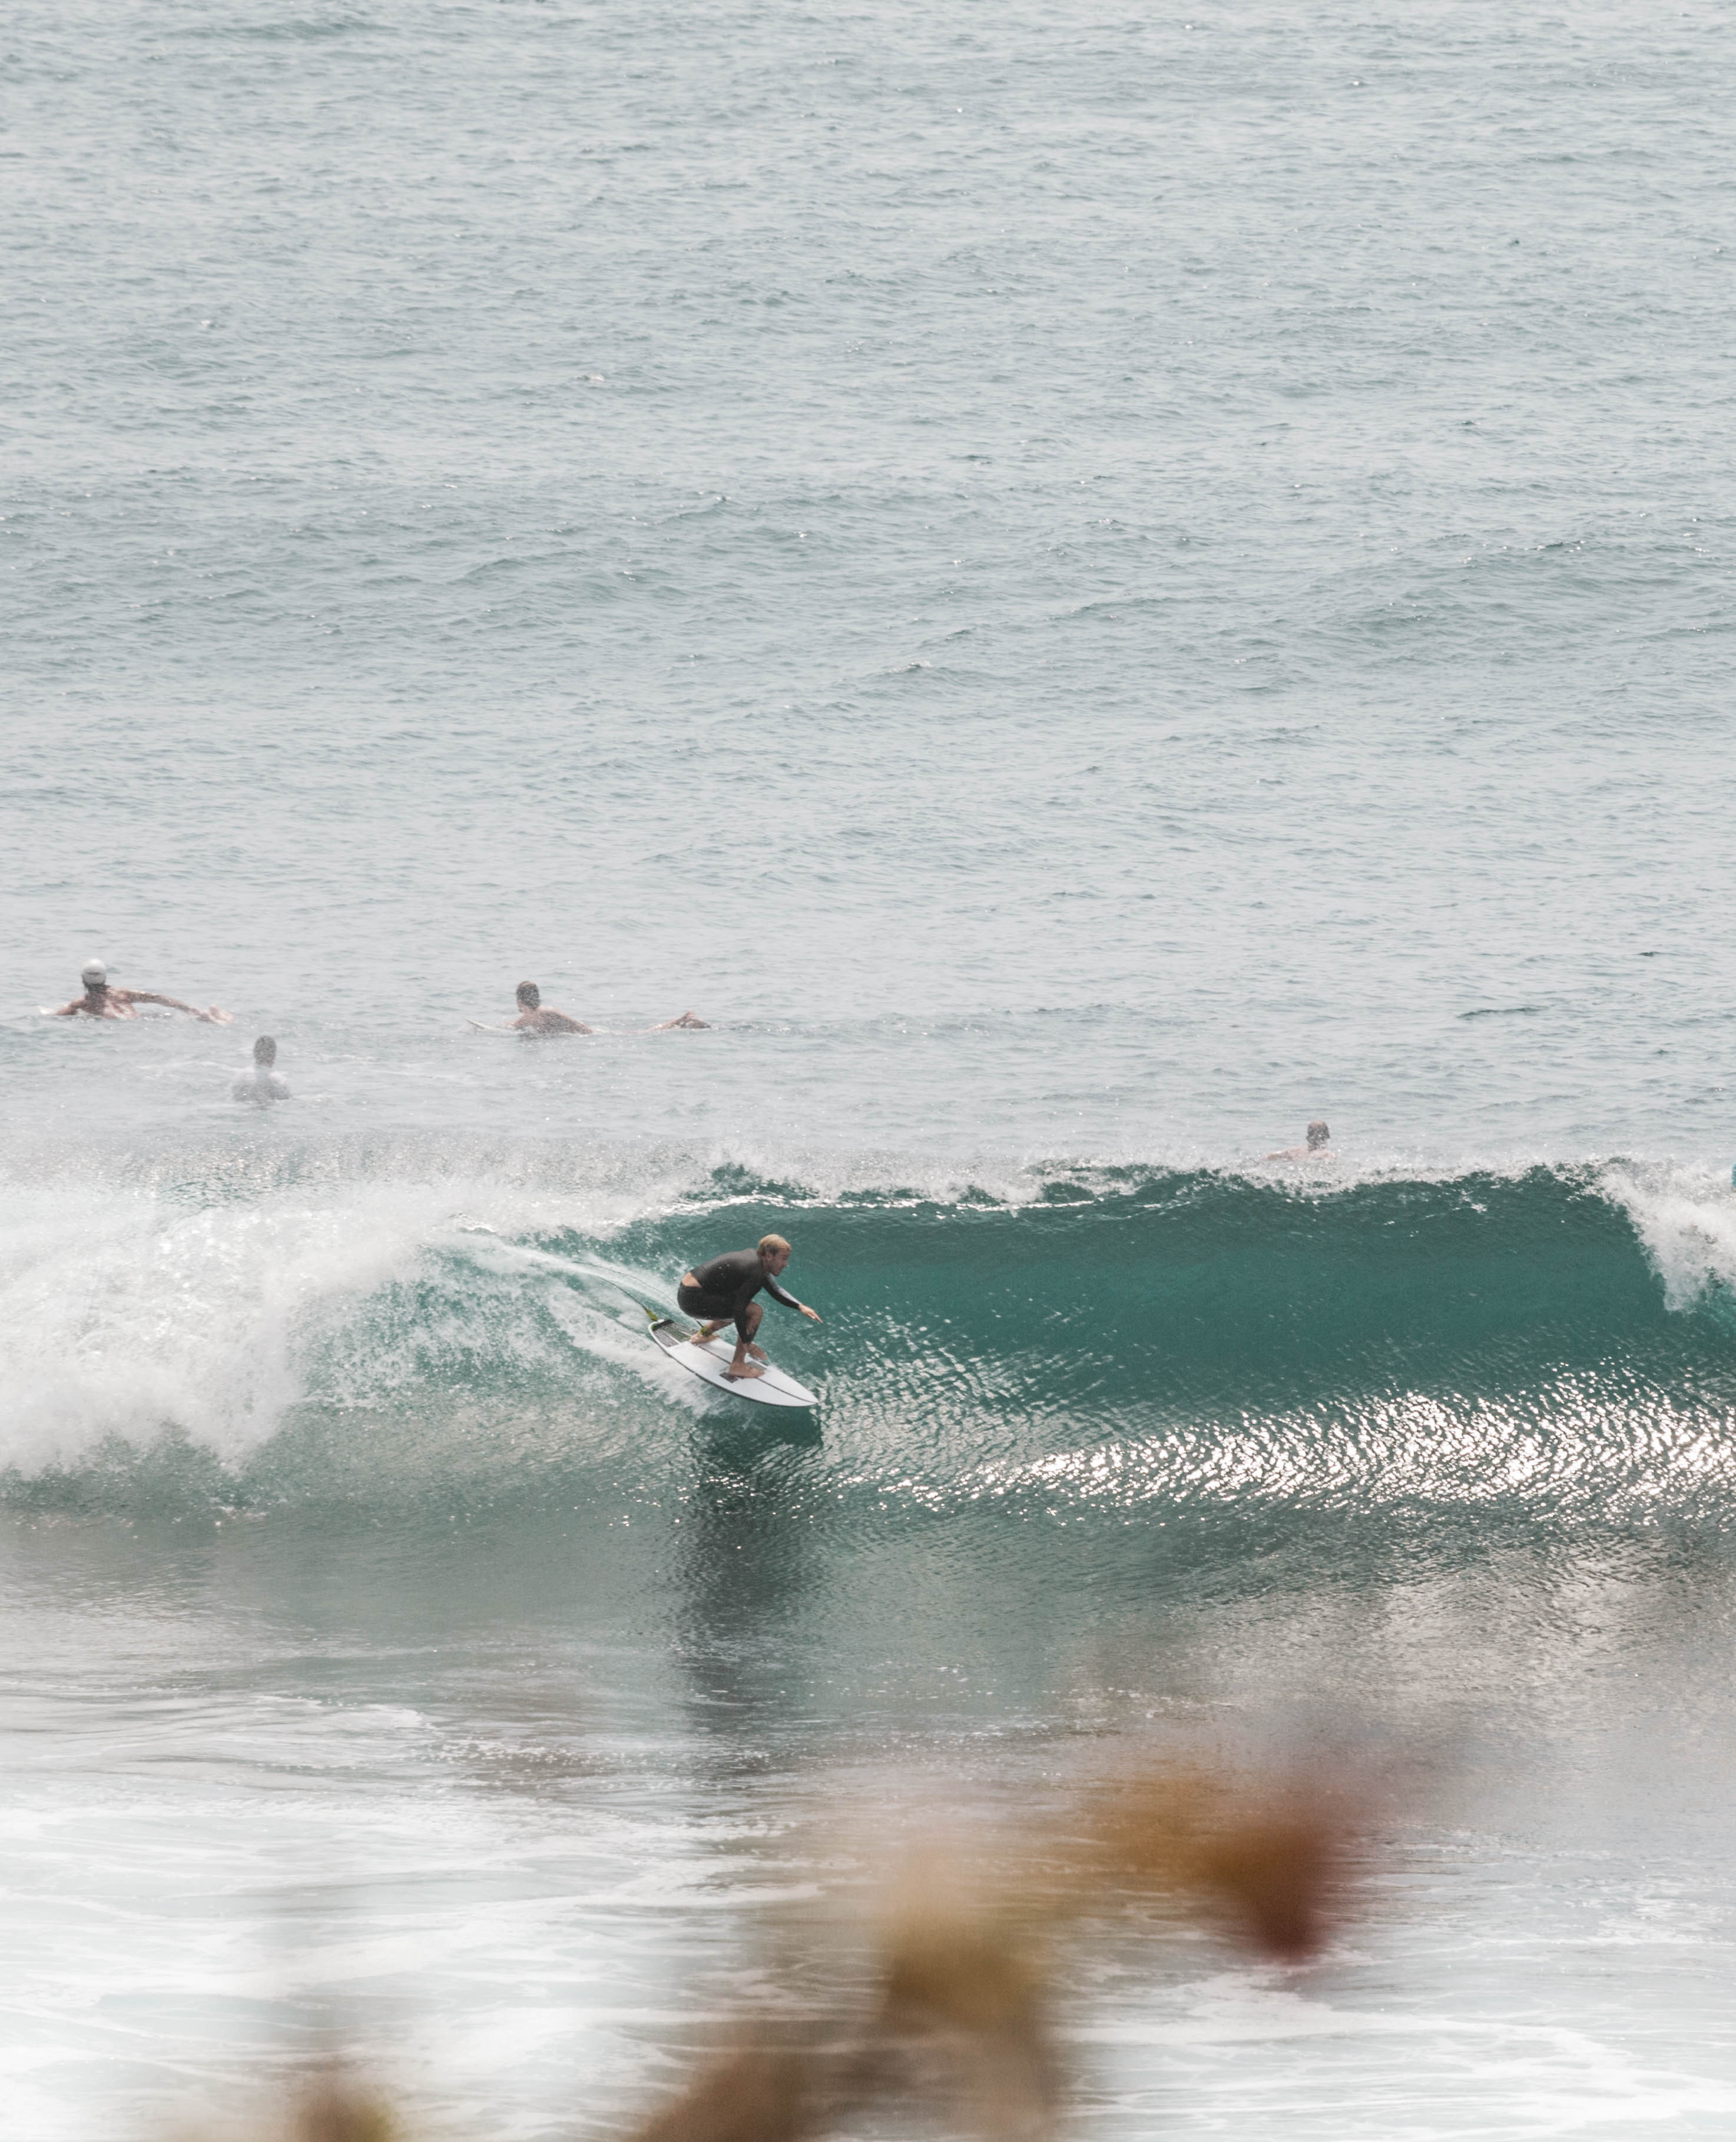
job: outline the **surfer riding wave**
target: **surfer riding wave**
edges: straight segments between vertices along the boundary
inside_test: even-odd
[[[764,1375],[764,1351],[754,1342],[764,1310],[755,1296],[762,1291],[817,1323],[822,1320],[814,1310],[802,1303],[777,1283],[792,1254],[789,1242],[779,1235],[768,1234],[753,1249],[723,1254],[685,1274],[676,1296],[681,1311],[702,1321],[694,1343],[703,1345],[732,1320],[738,1335],[734,1357],[725,1374],[731,1380],[744,1380]]]

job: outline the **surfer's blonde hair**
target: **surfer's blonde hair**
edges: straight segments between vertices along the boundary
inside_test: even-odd
[[[761,1237],[757,1246],[759,1252],[764,1253],[789,1252],[791,1246],[788,1241],[779,1235],[772,1233]]]

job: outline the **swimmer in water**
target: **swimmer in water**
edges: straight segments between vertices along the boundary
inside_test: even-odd
[[[1308,1158],[1328,1160],[1337,1157],[1329,1149],[1330,1132],[1328,1124],[1323,1120],[1317,1119],[1307,1124],[1305,1145],[1269,1153],[1264,1157],[1268,1160],[1293,1160]]]
[[[512,1029],[546,1034],[572,1033],[591,1035],[596,1030],[560,1011],[542,1005],[539,985],[528,980],[521,982],[515,991],[520,1013],[512,1024]],[[680,1029],[705,1029],[709,1024],[690,1010],[649,1030],[661,1031]]]
[[[561,1033],[590,1034],[595,1030],[560,1011],[542,1005],[539,985],[527,980],[518,985],[515,994],[520,1013],[512,1023],[513,1029],[548,1034]]]
[[[262,1106],[292,1097],[286,1082],[274,1071],[278,1047],[273,1036],[259,1036],[253,1046],[254,1069],[237,1080],[231,1089],[234,1099]]]
[[[153,1003],[186,1013],[204,1023],[230,1024],[231,1014],[214,1005],[203,1009],[162,994],[111,987],[103,961],[93,959],[86,963],[81,973],[85,993],[51,1014],[63,1017],[82,1015],[104,1020],[131,1019],[137,1016],[135,1006]]]
[[[761,1290],[817,1323],[822,1320],[815,1310],[798,1300],[777,1283],[791,1256],[790,1244],[779,1235],[769,1234],[753,1249],[721,1255],[684,1274],[676,1297],[683,1313],[703,1320],[694,1344],[707,1341],[727,1322],[734,1320],[737,1335],[734,1357],[724,1374],[730,1380],[750,1379],[763,1375],[766,1355],[754,1340],[764,1312],[755,1298]]]

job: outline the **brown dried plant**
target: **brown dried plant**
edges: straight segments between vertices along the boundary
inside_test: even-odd
[[[1060,2099],[1061,2075],[1048,2017],[1051,1969],[1043,1935],[1043,1917],[1017,1885],[994,1885],[927,1855],[914,1861],[890,1894],[879,1922],[877,1993],[867,2031],[867,2071],[912,2075],[923,2095],[945,2097],[983,2135],[1012,2142],[1046,2132]]]
[[[314,2077],[296,2105],[292,2126],[293,2142],[398,2142],[399,2130],[396,2122],[381,2100],[336,2070],[327,2070]]]
[[[819,2059],[807,2048],[773,2044],[756,2034],[745,2034],[696,2075],[684,2093],[635,2131],[639,2142],[794,2142],[814,2131],[827,2092]]]
[[[832,2131],[864,2100],[898,2095],[943,2101],[987,2142],[1039,2142],[1052,2131],[1063,2094],[1061,2066],[1049,2019],[1055,1947],[1091,1920],[1131,1904],[1164,1905],[1171,1917],[1212,1917],[1264,1957],[1293,1963],[1318,1952],[1343,1906],[1352,1809],[1346,1795],[1317,1776],[1239,1782],[1183,1768],[1151,1768],[1086,1792],[1055,1821],[1002,1847],[996,1875],[958,1849],[916,1855],[888,1890],[875,1924],[872,1990],[858,2012],[830,2019],[828,2049],[774,2052],[767,2042],[743,2043],[700,2075],[682,2097],[635,2131],[631,2142],[790,2142]]]
[[[1319,1952],[1330,1933],[1345,1893],[1354,1805],[1343,1789],[1317,1774],[1247,1782],[1219,1779],[1185,1769],[1155,1770],[1120,1782],[1092,1796],[1087,1815],[1091,1848],[1085,1872],[1105,1894],[1165,1898],[1183,1907],[1204,1907],[1257,1951],[1279,1962],[1298,1962]]]
[[[382,2097],[336,2062],[328,2062],[307,2073],[289,2094],[288,2103],[265,2127],[250,2131],[261,2142],[403,2142],[403,2130]]]

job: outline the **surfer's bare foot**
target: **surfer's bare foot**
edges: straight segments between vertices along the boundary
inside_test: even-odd
[[[727,1380],[746,1380],[763,1376],[764,1370],[761,1366],[749,1365],[739,1365],[733,1364],[723,1372]]]
[[[768,1358],[764,1350],[756,1344],[750,1343],[747,1349],[748,1356],[752,1360],[764,1363]]]

